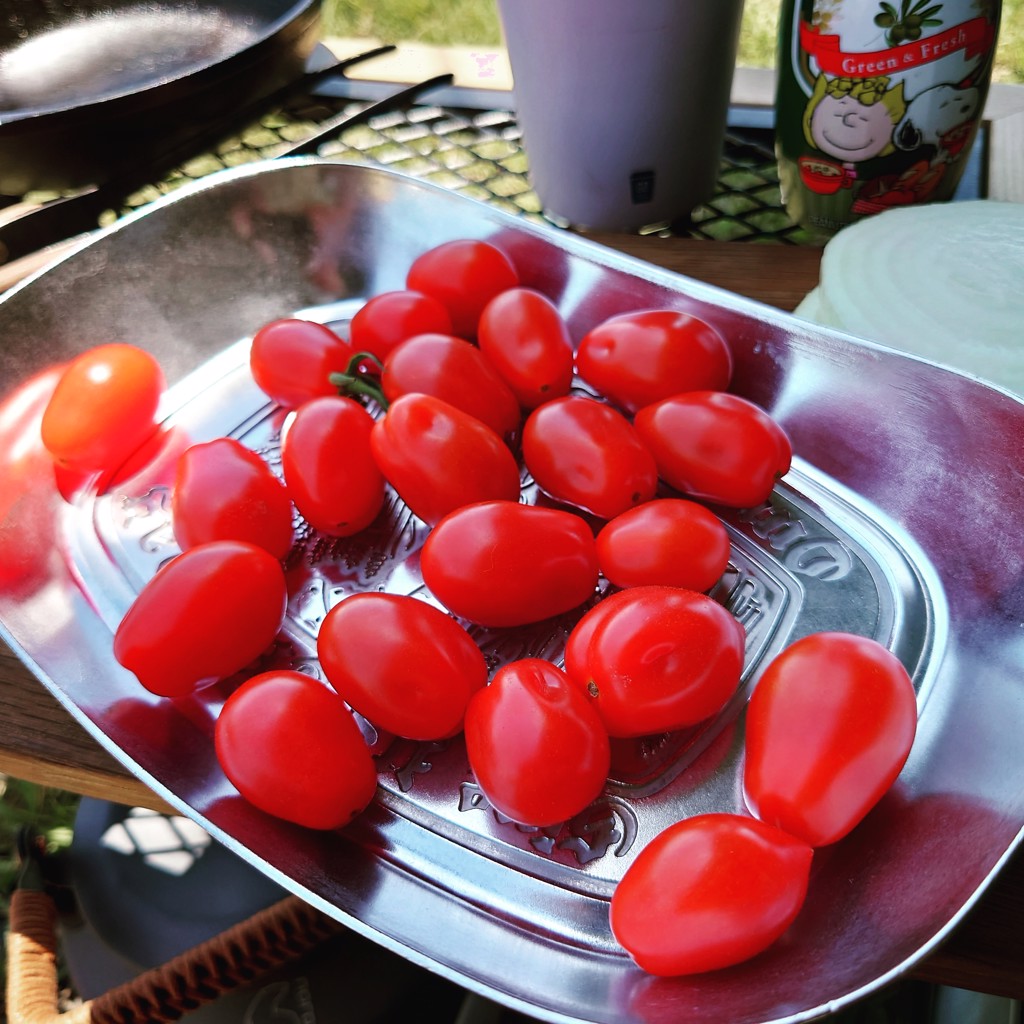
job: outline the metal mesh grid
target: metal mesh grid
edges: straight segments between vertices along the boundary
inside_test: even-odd
[[[540,204],[527,179],[527,160],[514,114],[507,110],[476,111],[418,104],[343,130],[336,138],[319,146],[320,156],[389,167],[489,203],[512,214],[544,222]],[[727,132],[717,188],[712,200],[696,209],[686,222],[653,225],[643,232],[668,236],[681,235],[718,240],[808,244],[810,238],[787,216],[782,204],[770,129],[731,128]],[[259,122],[206,155],[190,161],[161,182],[142,189],[131,198],[128,207],[137,207],[187,182],[224,168],[278,156],[292,144],[312,135],[321,123],[340,112],[355,113],[366,104],[313,96],[266,115]]]

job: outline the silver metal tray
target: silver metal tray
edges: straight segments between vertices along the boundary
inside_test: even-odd
[[[111,657],[112,630],[145,580],[176,550],[168,525],[169,460],[154,463],[124,487],[78,500],[16,503],[0,526],[0,561],[16,557],[26,535],[50,539],[27,584],[0,590],[2,636],[92,735],[161,796],[288,889],[377,942],[486,996],[545,1020],[598,1022],[797,1021],[812,1019],[883,986],[933,949],[972,905],[1024,835],[1024,635],[1024,533],[1014,526],[1024,502],[1024,404],[1007,394],[939,366],[855,341],[566,234],[530,225],[438,188],[384,171],[317,160],[285,160],[216,175],[127,219],[0,300],[0,402],[36,373],[102,340],[132,340],[157,354],[172,384],[164,410],[175,435],[195,440],[231,433],[274,460],[282,413],[266,403],[247,373],[247,339],[263,322],[290,314],[344,326],[366,296],[399,286],[414,255],[451,237],[484,237],[507,248],[526,283],[555,298],[576,337],[609,314],[653,305],[686,309],[711,320],[728,335],[737,360],[734,389],[770,409],[790,433],[799,458],[766,506],[726,517],[733,541],[731,565],[714,594],[744,622],[749,639],[742,691],[716,720],[689,732],[618,744],[607,790],[591,808],[557,829],[525,829],[500,818],[475,785],[460,741],[416,745],[365,729],[380,767],[378,797],[365,814],[343,832],[315,833],[271,819],[243,803],[215,765],[212,726],[230,683],[175,702],[152,698]],[[691,978],[653,978],[638,970],[611,937],[607,921],[609,894],[640,848],[671,820],[705,810],[739,810],[744,704],[765,660],[803,633],[830,627],[874,636],[898,653],[912,673],[919,699],[919,737],[898,783],[851,837],[816,854],[808,901],[792,929],[767,953],[733,969]],[[422,594],[416,554],[425,530],[397,501],[366,535],[340,542],[302,531],[288,565],[291,596],[286,627],[265,662],[316,671],[314,636],[325,611],[347,594],[369,588]],[[475,632],[493,665],[526,653],[558,658],[574,617],[568,616],[525,630]]]

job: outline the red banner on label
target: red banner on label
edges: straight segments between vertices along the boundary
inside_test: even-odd
[[[800,45],[803,50],[814,57],[823,73],[841,77],[868,78],[902,72],[940,59],[961,51],[966,59],[978,57],[990,49],[994,41],[993,25],[985,17],[977,17],[930,36],[883,50],[866,52],[841,51],[839,35],[820,34],[818,29],[803,21],[800,25]]]

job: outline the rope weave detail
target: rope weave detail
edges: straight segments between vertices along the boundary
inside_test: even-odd
[[[45,893],[19,889],[12,895],[8,944],[8,980],[7,1013],[10,1024],[156,1024],[171,1022],[270,971],[295,960],[344,929],[342,925],[292,895],[175,958],[106,993],[63,1014],[57,1008],[56,913],[52,900]]]

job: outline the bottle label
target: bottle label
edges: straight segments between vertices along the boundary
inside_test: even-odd
[[[998,0],[791,0],[780,33],[779,89],[777,97],[777,143],[784,200],[795,220],[828,233],[853,220],[896,206],[951,198],[979,124],[991,74],[999,16]]]

